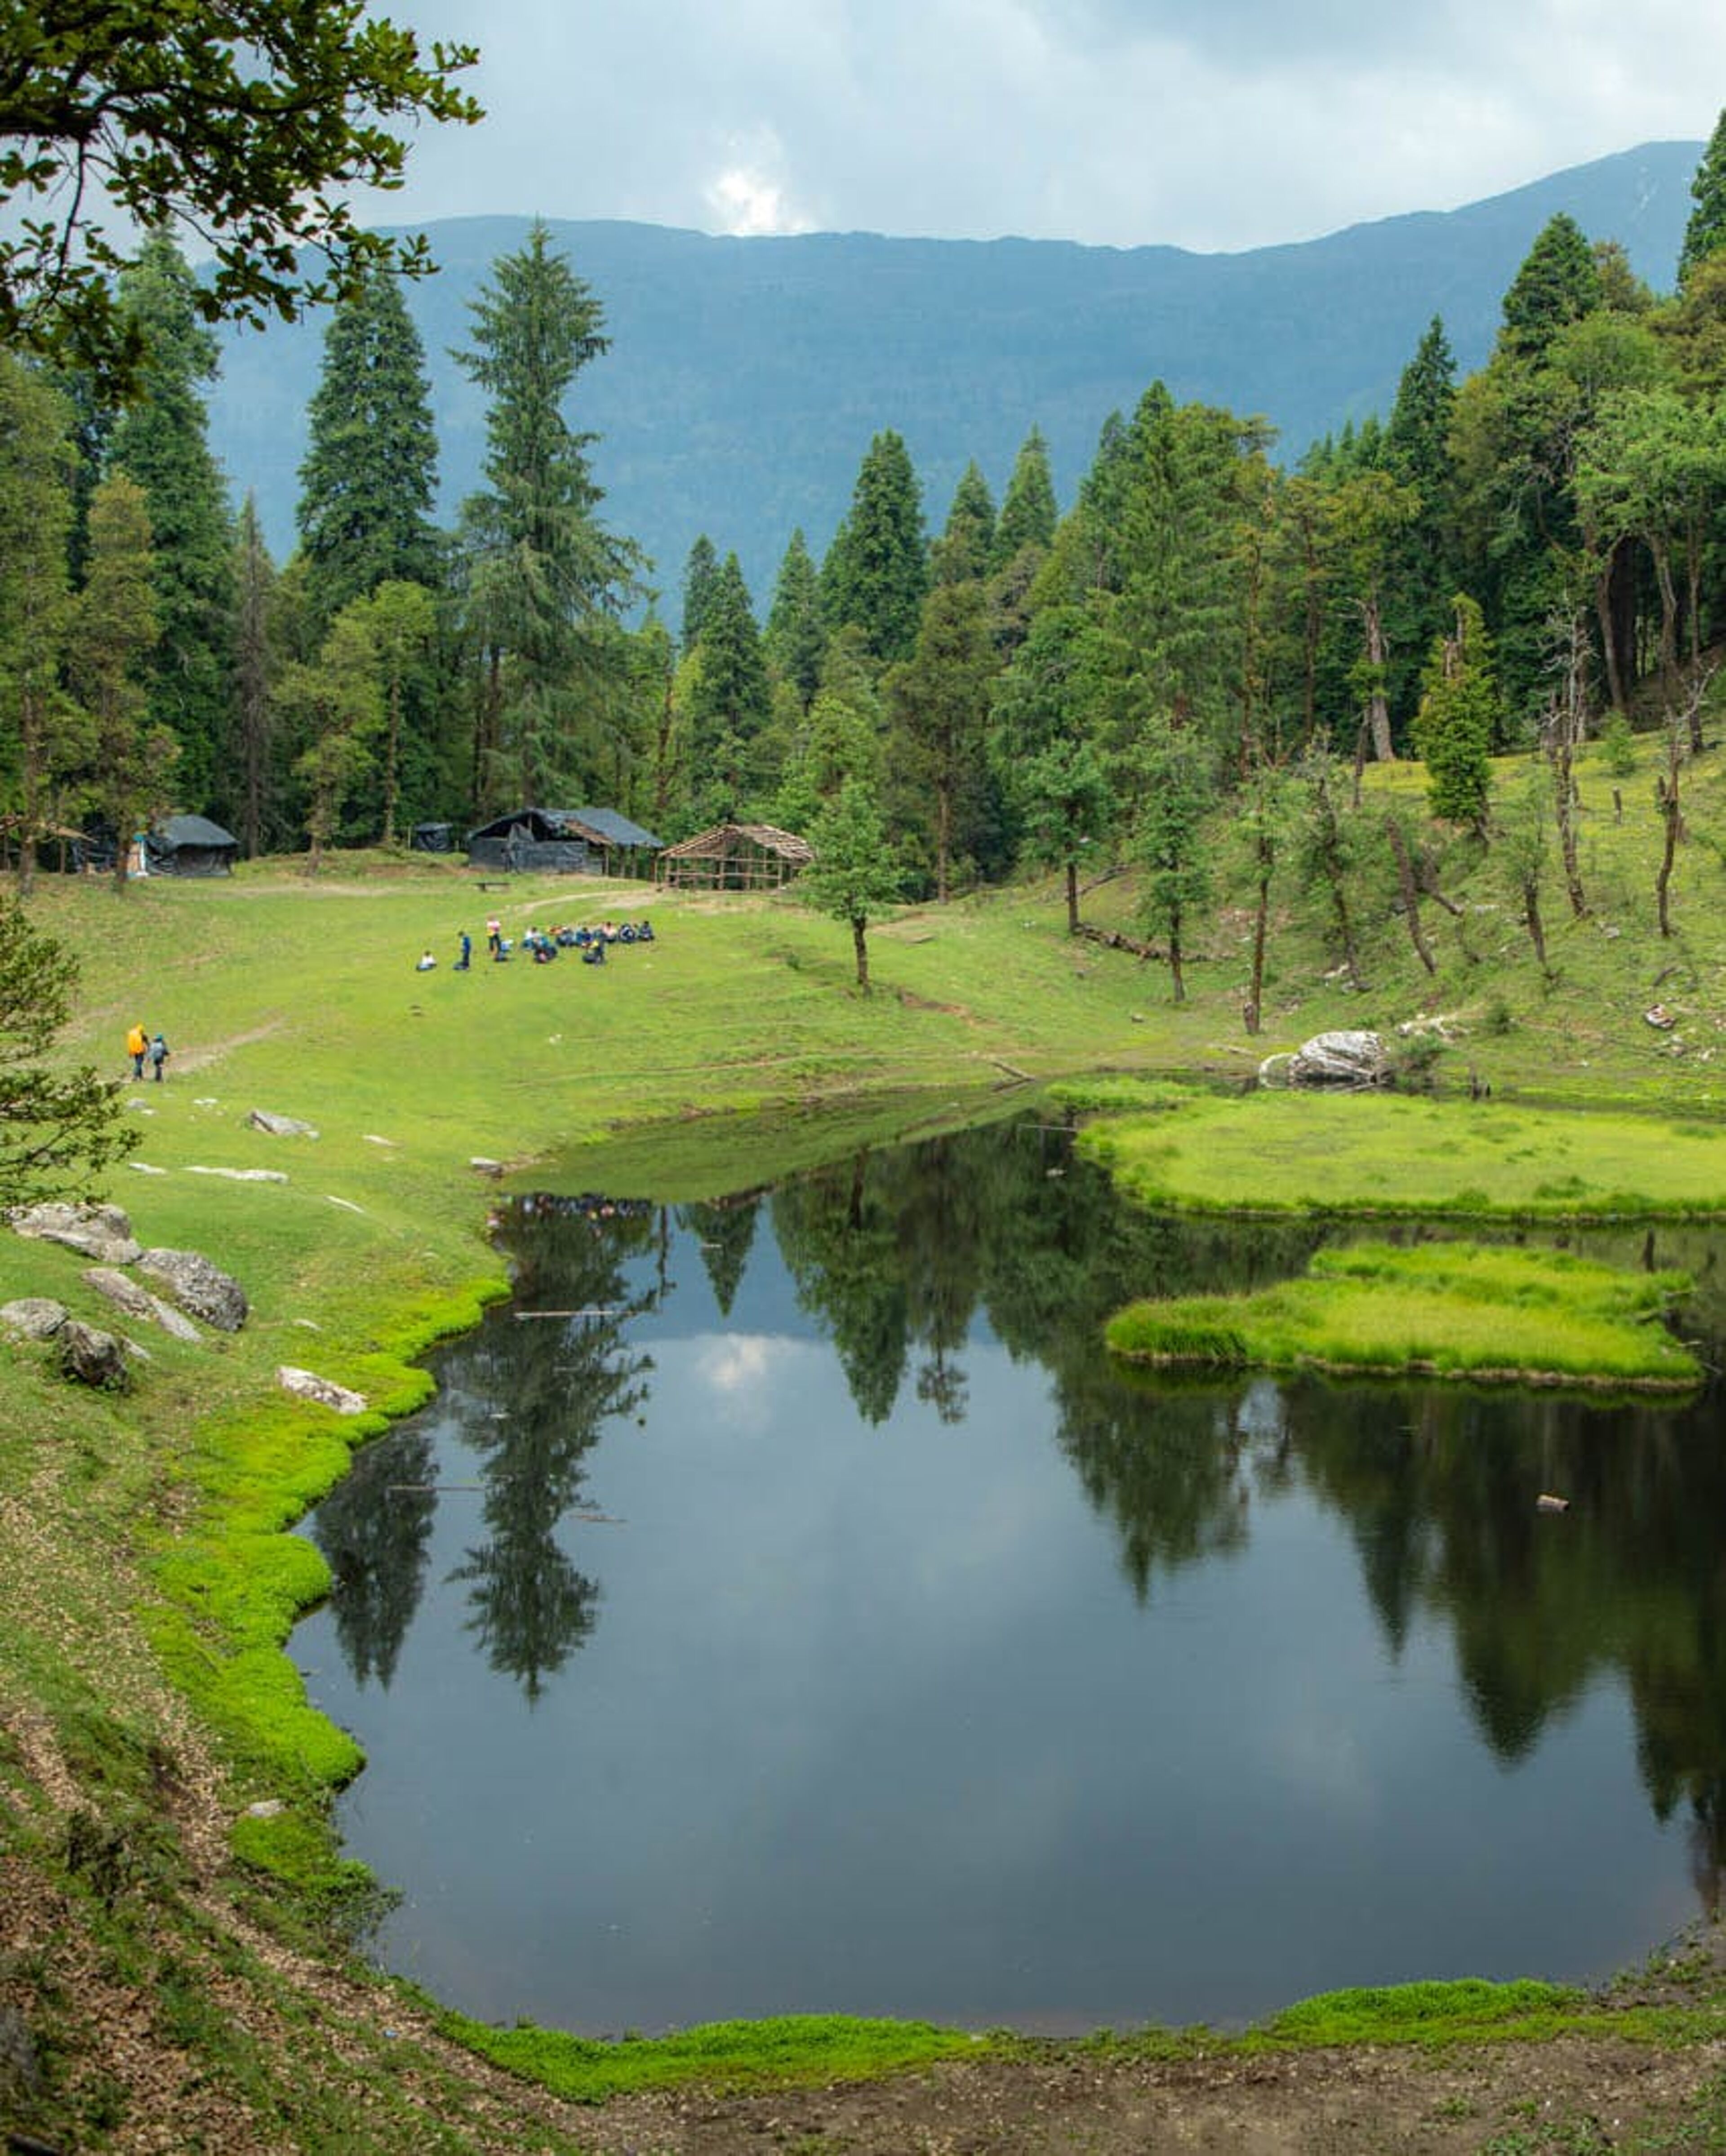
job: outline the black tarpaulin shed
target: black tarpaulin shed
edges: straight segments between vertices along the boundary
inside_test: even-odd
[[[193,877],[231,875],[239,853],[239,841],[229,833],[208,819],[193,814],[172,816],[152,830],[146,839],[146,851],[150,874]]]
[[[472,865],[520,872],[547,870],[580,873],[617,873],[639,852],[656,850],[661,844],[651,833],[613,810],[599,808],[560,810],[522,806],[468,834],[467,850]]]

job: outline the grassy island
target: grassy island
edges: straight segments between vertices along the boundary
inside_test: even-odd
[[[1696,1358],[1667,1333],[1661,1320],[1692,1283],[1677,1271],[1631,1276],[1567,1253],[1452,1243],[1401,1249],[1375,1243],[1316,1253],[1304,1277],[1248,1295],[1184,1297],[1133,1303],[1109,1322],[1109,1348],[1123,1358],[1151,1365],[1295,1370],[1664,1390],[1690,1389],[1703,1374]]]

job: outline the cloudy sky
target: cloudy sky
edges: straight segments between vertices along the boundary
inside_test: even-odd
[[[429,38],[466,38],[483,51],[471,82],[490,116],[476,131],[430,130],[416,142],[407,192],[367,212],[383,223],[480,212],[619,218],[732,234],[864,229],[903,236],[1062,238],[1113,245],[1168,243],[1209,252],[1297,240],[1405,210],[1449,208],[1650,140],[1707,138],[1726,101],[1726,8],[1685,0],[1426,0],[1405,9],[1380,0],[383,0],[379,9]]]

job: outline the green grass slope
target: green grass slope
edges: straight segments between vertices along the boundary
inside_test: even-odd
[[[524,882],[488,893],[452,863],[340,860],[313,882],[275,863],[218,884],[106,887],[44,878],[32,913],[80,956],[83,983],[63,1054],[121,1075],[125,1030],[140,1018],[173,1045],[167,1083],[126,1087],[144,1141],[110,1182],[144,1241],[200,1250],[243,1282],[253,1306],[244,1332],[185,1345],[152,1332],[134,1390],[116,1398],[68,1387],[43,1346],[0,1339],[0,2001],[26,2018],[41,2072],[19,2123],[72,2146],[171,2129],[186,2147],[573,2148],[576,2127],[486,2081],[434,2014],[342,1959],[328,1928],[362,1919],[372,1890],[332,1849],[322,1825],[331,1788],[358,1763],[351,1742],[311,1714],[281,1645],[294,1613],[323,1587],[321,1559],[282,1529],[342,1472],[353,1442],[424,1395],[417,1356],[507,1286],[486,1238],[486,1158],[561,1183],[691,1198],[754,1183],[862,1138],[968,1119],[1025,1099],[1026,1082],[1065,1078],[1098,1105],[1250,1081],[1261,1057],[1330,1025],[1428,1023],[1441,1096],[1485,1080],[1493,1099],[1441,1107],[1508,1168],[1539,1101],[1676,1114],[1710,1160],[1726,1021],[1726,803],[1712,753],[1689,774],[1671,939],[1654,933],[1652,776],[1584,768],[1585,918],[1549,900],[1552,975],[1539,972],[1490,855],[1461,839],[1437,844],[1440,883],[1461,911],[1427,911],[1440,972],[1428,978],[1395,913],[1386,864],[1362,870],[1367,991],[1343,985],[1316,902],[1291,887],[1278,893],[1264,1034],[1243,1032],[1249,885],[1220,838],[1222,901],[1194,942],[1187,1004],[1174,1008],[1162,966],[1067,936],[1052,885],[901,913],[871,933],[876,993],[855,992],[847,932],[794,901],[650,897],[637,887]],[[497,910],[511,932],[646,908],[659,936],[593,969],[571,960],[451,972],[456,934]],[[4,1296],[44,1293],[111,1324],[71,1252],[6,1236]],[[1564,1173],[1608,1189],[1652,1172],[1605,1164],[1620,1122],[1576,1115]],[[280,1363],[304,1365],[366,1396],[359,1419],[290,1401],[275,1383]],[[1133,930],[1131,880],[1117,877],[1086,894],[1088,920]],[[813,2024],[799,2071],[880,2053]],[[1368,775],[1367,804],[1420,793],[1417,771]],[[304,1119],[317,1137],[274,1137],[249,1125],[254,1106]],[[1405,1105],[1250,1101],[1244,1116]]]

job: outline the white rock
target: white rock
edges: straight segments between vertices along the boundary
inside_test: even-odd
[[[278,1384],[296,1396],[325,1404],[342,1415],[353,1415],[365,1412],[367,1403],[363,1396],[306,1370],[291,1366],[279,1366],[276,1374]]]

